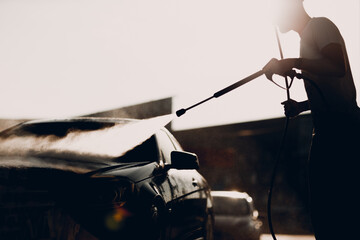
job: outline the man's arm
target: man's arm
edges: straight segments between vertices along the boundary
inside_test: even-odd
[[[297,69],[309,72],[316,75],[323,76],[330,76],[343,77],[347,71],[346,67],[345,58],[341,45],[336,43],[330,43],[321,50],[321,53],[324,57],[321,59],[303,59],[305,58],[297,59],[293,60],[293,68],[297,68]]]
[[[272,74],[276,74],[284,76],[294,68],[301,70],[320,76],[333,76],[340,77],[344,76],[347,70],[346,66],[344,53],[340,44],[334,43],[330,43],[321,50],[321,53],[324,57],[320,59],[294,58],[290,58],[281,60],[271,59],[267,65],[263,69],[268,77],[272,75]]]

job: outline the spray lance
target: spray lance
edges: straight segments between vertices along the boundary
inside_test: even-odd
[[[259,77],[265,73],[263,72],[265,71],[261,70],[257,72],[229,86],[215,93],[210,97],[203,100],[187,108],[183,108],[177,111],[176,110],[176,115],[179,117],[186,113],[187,111],[200,105],[214,98],[218,98],[231,91],[253,80]]]

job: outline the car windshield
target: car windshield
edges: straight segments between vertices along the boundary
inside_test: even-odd
[[[113,122],[109,121],[74,120],[70,121],[38,122],[21,125],[8,130],[0,134],[0,155],[16,155],[47,156],[61,158],[89,159],[91,157],[100,161],[104,161],[104,158],[119,162],[133,162],[156,161],[157,157],[155,137],[153,137],[155,129],[146,128],[143,121],[125,121]]]
[[[236,216],[245,216],[250,214],[250,209],[248,203],[246,199],[240,198],[220,197],[216,196],[218,197],[213,197],[214,205],[214,210],[215,214],[221,215]]]

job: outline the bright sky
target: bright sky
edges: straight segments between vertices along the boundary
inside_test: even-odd
[[[38,118],[75,116],[168,97],[174,96],[173,110],[189,106],[211,95],[215,92],[259,70],[273,57],[279,57],[274,31],[271,21],[270,0],[122,0],[1,0],[0,5],[0,81],[1,85],[0,104],[0,118]],[[286,93],[268,82],[263,76],[256,80],[224,96],[190,111],[172,124],[175,129],[180,129],[272,118],[282,116],[283,109],[280,104],[286,97]],[[345,38],[356,86],[360,92],[360,0],[305,0],[305,6],[311,16],[326,16],[336,23]],[[294,33],[280,35],[285,57],[298,57],[299,37]],[[292,98],[303,101],[306,97],[302,83],[297,81],[291,91]]]

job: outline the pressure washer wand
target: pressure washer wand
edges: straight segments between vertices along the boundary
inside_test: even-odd
[[[259,77],[265,73],[263,72],[265,71],[261,70],[257,72],[225,88],[213,94],[214,95],[189,107],[184,109],[185,108],[179,109],[181,110],[176,111],[176,115],[179,117],[186,113],[186,111],[187,111],[204,103],[214,98],[217,98],[239,87]]]

